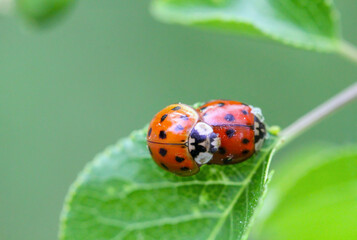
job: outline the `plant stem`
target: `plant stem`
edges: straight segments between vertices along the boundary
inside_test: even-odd
[[[345,105],[350,102],[357,99],[357,82],[356,82],[332,98],[316,108],[311,111],[293,123],[285,129],[280,133],[280,145],[290,141],[299,135],[324,118]],[[357,63],[357,57],[356,60]]]
[[[345,41],[341,41],[339,50],[339,54],[344,57],[357,64],[357,49],[354,45],[350,43]]]

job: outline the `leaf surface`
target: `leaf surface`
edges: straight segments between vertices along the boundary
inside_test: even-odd
[[[154,0],[152,6],[152,13],[159,19],[165,22],[212,28],[269,38],[292,46],[325,51],[333,51],[337,50],[340,40],[338,15],[331,0]]]
[[[246,238],[252,219],[265,191],[267,182],[269,165],[277,139],[271,137],[266,142],[262,150],[252,158],[241,164],[226,166],[203,166],[199,174],[187,178],[178,177],[159,168],[152,160],[146,148],[146,130],[135,131],[129,138],[124,139],[97,156],[93,162],[89,163],[73,184],[65,201],[60,224],[60,239],[66,240],[73,239],[110,239],[114,240],[125,239],[193,239],[197,240],[218,239],[239,239]]]

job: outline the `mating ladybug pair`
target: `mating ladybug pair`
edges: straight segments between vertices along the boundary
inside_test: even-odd
[[[215,100],[207,103],[196,109],[184,104],[174,104],[167,107],[160,111],[152,120],[149,127],[147,137],[148,148],[154,161],[162,168],[175,174],[181,176],[191,176],[199,172],[201,164],[214,164],[225,165],[239,163],[249,158],[262,147],[266,134],[266,130],[260,109],[235,101]]]

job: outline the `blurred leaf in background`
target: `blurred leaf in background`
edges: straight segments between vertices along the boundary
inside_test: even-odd
[[[17,7],[19,11],[24,17],[30,21],[35,23],[38,25],[43,25],[48,23],[52,21],[57,17],[63,14],[68,8],[76,0],[16,0]]]
[[[282,167],[276,169],[263,210],[260,215],[260,219],[263,223],[258,224],[257,228],[252,232],[256,239],[266,240],[270,239],[279,240],[311,240],[322,239],[326,240],[345,239],[357,239],[356,217],[357,215],[357,145],[338,147],[327,146],[323,148],[319,147],[295,155],[291,161],[285,161]]]
[[[46,26],[51,23],[59,17],[63,15],[76,0],[0,0],[0,12],[4,15],[19,15],[25,19],[29,22],[36,26]]]
[[[167,22],[198,26],[207,27],[269,38],[292,46],[325,51],[338,51],[340,39],[338,15],[331,1],[311,0],[270,0],[266,1],[256,0],[210,0],[206,1],[200,0],[154,0],[152,6],[153,14],[160,19]]]

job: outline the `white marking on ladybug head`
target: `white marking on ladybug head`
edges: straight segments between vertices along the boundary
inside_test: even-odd
[[[260,125],[258,121],[255,121],[254,124],[254,132],[255,136],[259,136],[260,130],[259,132],[259,127]]]
[[[253,105],[249,105],[249,106],[251,109],[251,113],[252,113],[262,122],[264,121],[264,117],[260,108],[252,106]]]
[[[255,151],[257,151],[261,149],[263,145],[266,135],[266,131],[264,123],[256,116],[255,117],[254,122],[254,126],[255,144]]]
[[[198,164],[202,164],[200,165],[208,163],[211,159],[213,155],[212,153],[206,152],[202,152],[194,159]]]
[[[213,141],[211,141],[211,150],[213,153],[217,151],[221,144],[221,140],[218,136],[217,134],[213,137]]]
[[[191,155],[195,161],[199,164],[205,164],[209,162],[213,157],[213,153],[217,151],[220,144],[220,138],[213,131],[212,127],[207,124],[202,122],[198,122],[194,127],[191,132],[188,141],[188,148]]]
[[[208,135],[213,132],[212,126],[211,128],[208,124],[202,122],[198,122],[194,128],[200,135]]]

